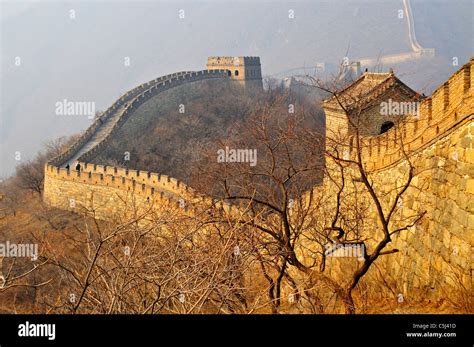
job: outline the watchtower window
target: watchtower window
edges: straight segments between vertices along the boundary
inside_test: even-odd
[[[380,134],[382,134],[386,132],[395,125],[394,124],[394,123],[390,121],[388,121],[384,122],[381,126],[380,130]]]
[[[234,75],[237,76],[239,75],[239,71],[237,70],[235,70]]]

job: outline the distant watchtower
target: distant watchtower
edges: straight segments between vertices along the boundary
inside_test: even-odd
[[[254,87],[263,88],[262,79],[260,59],[259,57],[238,57],[221,56],[217,57],[208,57],[207,68],[209,70],[224,69],[228,71],[228,75],[233,79],[239,81],[244,87]]]

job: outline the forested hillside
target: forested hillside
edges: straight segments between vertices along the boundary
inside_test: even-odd
[[[202,153],[216,147],[218,143],[228,140],[239,142],[244,139],[245,124],[249,117],[258,117],[266,101],[277,97],[284,98],[288,104],[300,105],[313,115],[311,125],[313,129],[323,131],[323,117],[319,107],[302,97],[287,94],[278,88],[271,91],[246,90],[233,81],[211,80],[197,82],[169,90],[154,97],[139,108],[122,127],[104,151],[91,161],[96,164],[117,166],[150,171],[168,175],[187,182],[192,180],[191,174],[196,168],[213,164],[203,162]],[[217,160],[211,157],[206,160]],[[289,111],[284,111],[282,117]]]

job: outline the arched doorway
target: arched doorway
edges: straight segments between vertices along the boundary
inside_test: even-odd
[[[237,70],[236,69],[234,75],[237,76],[239,75],[239,71]]]
[[[394,123],[390,121],[388,121],[384,122],[381,126],[380,130],[380,134],[382,134],[386,132],[395,125],[394,124]]]

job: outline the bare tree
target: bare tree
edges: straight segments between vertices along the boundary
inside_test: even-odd
[[[44,164],[50,159],[61,153],[64,148],[74,141],[75,137],[66,138],[61,136],[60,138],[46,142],[44,145],[44,150],[39,152],[34,159],[20,163],[16,168],[16,182],[20,188],[32,191],[41,195],[43,189],[44,171]]]
[[[363,150],[363,137],[359,134],[365,120],[362,109],[352,112],[349,121],[354,132],[351,136],[344,134],[335,134],[329,138],[321,134],[320,129],[311,128],[307,120],[314,116],[302,107],[295,113],[289,113],[290,106],[295,106],[288,95],[269,94],[266,100],[243,128],[235,132],[240,136],[231,137],[205,152],[206,159],[196,175],[199,189],[219,199],[242,206],[249,206],[244,216],[235,221],[253,227],[248,242],[254,256],[260,263],[262,274],[269,284],[268,295],[272,312],[278,312],[281,302],[283,284],[304,296],[316,312],[321,312],[333,292],[341,300],[346,313],[356,313],[353,291],[378,258],[397,251],[393,249],[386,250],[394,235],[407,230],[419,222],[424,215],[423,211],[407,219],[400,219],[395,213],[400,200],[410,186],[415,173],[409,157],[405,156],[409,167],[404,182],[393,187],[390,202],[386,201],[387,192],[380,190],[375,177],[364,165]],[[350,277],[350,281],[337,281],[326,270],[327,246],[333,243],[363,244],[367,250],[366,240],[371,239],[370,248]],[[254,168],[247,162],[233,162],[221,163],[216,160],[216,151],[223,148],[257,150],[259,163]],[[367,221],[378,219],[382,229],[382,238],[377,240],[377,235],[367,235]],[[338,90],[315,84],[318,88],[335,97],[344,108],[344,101],[339,100]],[[336,187],[327,191],[315,186],[321,183],[322,172],[327,182],[323,188]],[[307,278],[306,283],[295,277],[295,270]],[[351,157],[347,157],[346,152],[352,140]],[[404,151],[403,139],[399,138],[400,149]],[[371,211],[371,206],[375,207],[375,216]]]
[[[205,153],[204,163],[197,172],[195,185],[201,190],[211,194],[217,198],[241,207],[247,206],[245,215],[235,222],[250,226],[247,239],[255,259],[259,262],[262,275],[268,283],[268,299],[271,304],[271,310],[275,313],[280,310],[283,285],[290,287],[296,297],[298,293],[297,284],[291,272],[292,267],[308,275],[313,272],[312,267],[303,264],[298,254],[297,249],[304,231],[319,203],[313,196],[303,194],[313,186],[321,182],[323,167],[323,150],[321,133],[309,142],[302,140],[307,136],[308,128],[316,130],[318,114],[295,102],[291,95],[270,91],[265,101],[243,127],[236,129],[235,136],[228,140],[216,144]],[[238,151],[256,151],[258,158],[258,164],[253,166],[248,162],[230,159],[226,162],[218,162],[216,153],[225,148]],[[333,288],[337,288],[337,284],[328,277],[318,275],[325,283]]]
[[[397,248],[386,250],[395,235],[408,230],[419,222],[427,212],[422,210],[407,218],[400,217],[396,213],[405,193],[412,185],[412,181],[416,173],[415,168],[411,161],[406,144],[407,140],[402,131],[394,132],[394,136],[391,140],[398,145],[398,149],[402,152],[407,168],[403,178],[395,181],[389,189],[382,187],[375,173],[366,167],[366,149],[371,145],[362,134],[368,123],[374,121],[365,115],[365,111],[375,106],[370,103],[366,105],[360,103],[361,95],[355,93],[345,93],[342,97],[334,83],[328,84],[315,79],[314,86],[328,93],[333,97],[344,112],[351,131],[350,133],[329,133],[326,137],[326,157],[328,161],[324,173],[336,188],[336,202],[332,213],[333,217],[330,225],[326,230],[337,231],[337,241],[362,242],[366,251],[369,245],[364,242],[370,237],[372,250],[363,254],[363,260],[360,265],[352,274],[348,282],[343,289],[343,298],[347,313],[355,313],[356,309],[352,295],[353,291],[375,262],[380,256],[398,252]],[[377,239],[377,233],[368,233],[364,224],[380,225],[382,230],[381,237]],[[399,119],[398,124],[411,120],[409,117]],[[351,201],[351,205],[343,204],[344,197]],[[347,105],[360,105],[353,109],[349,109]],[[375,224],[364,222],[376,218]],[[370,206],[375,206],[375,211],[374,215],[370,210]],[[419,100],[417,95],[412,101]],[[361,187],[354,186],[361,182]]]
[[[195,215],[190,215],[175,205],[165,205],[134,213],[134,217],[127,216],[115,223],[100,222],[95,218],[86,218],[83,225],[74,236],[70,235],[68,245],[76,249],[76,257],[59,253],[52,243],[47,248],[47,259],[61,274],[62,289],[52,302],[50,297],[45,297],[45,304],[53,312],[92,313],[127,313],[150,314],[163,312],[176,313],[241,313],[247,310],[246,290],[243,275],[248,266],[246,252],[238,247],[238,233],[243,226],[234,227],[223,219],[221,223],[209,223],[209,213],[204,211]],[[85,211],[87,216],[94,215],[94,209]]]

